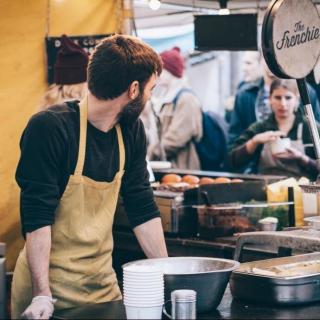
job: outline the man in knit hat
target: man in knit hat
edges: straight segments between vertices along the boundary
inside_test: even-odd
[[[160,126],[160,138],[159,136],[160,143],[148,147],[150,161],[158,159],[170,161],[175,168],[200,170],[200,161],[194,144],[202,138],[202,116],[201,105],[198,99],[190,89],[186,78],[184,74],[185,68],[184,58],[180,52],[179,48],[175,47],[160,54],[162,60],[164,69],[160,77],[152,98],[153,106],[158,113]]]
[[[87,88],[86,79],[87,81],[87,69],[89,57],[85,50],[79,46],[66,35],[62,35],[61,40],[61,46],[57,54],[56,61],[54,65],[53,75],[54,77],[54,83],[49,87],[40,104],[40,109],[45,109],[49,106],[71,100],[81,100],[85,95]]]
[[[21,154],[15,178],[21,190],[21,216],[22,232],[26,240],[26,245],[19,255],[14,272],[12,286],[12,319],[18,319],[22,316],[29,319],[49,319],[56,310],[117,300],[122,298],[116,275],[112,267],[112,254],[113,248],[112,227],[118,198],[120,193],[132,228],[146,256],[150,258],[167,257],[167,253],[159,211],[154,200],[146,164],[146,138],[143,125],[138,118],[162,70],[162,64],[159,56],[152,48],[137,38],[123,35],[114,35],[102,40],[90,57],[88,68],[88,94],[82,101],[71,101],[51,107],[34,115],[25,129],[20,142]],[[59,70],[64,72],[63,64],[58,64]]]

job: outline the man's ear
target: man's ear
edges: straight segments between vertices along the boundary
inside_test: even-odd
[[[130,99],[133,100],[138,97],[140,88],[139,87],[139,82],[136,80],[134,81],[130,84],[128,94]]]

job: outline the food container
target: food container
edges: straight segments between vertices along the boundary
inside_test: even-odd
[[[320,230],[320,216],[313,216],[315,217],[310,217],[304,218],[304,221],[308,223],[311,229],[318,230]]]
[[[258,222],[258,223],[262,231],[277,231],[278,219],[274,217],[267,217],[263,219],[260,219]]]
[[[230,278],[230,286],[231,292],[234,298],[254,302],[283,305],[294,305],[320,301],[320,253],[316,252],[309,254],[299,255],[282,258],[278,258],[252,262],[244,263],[236,270],[232,274]]]
[[[165,301],[170,300],[170,295],[172,291],[182,289],[189,289],[197,292],[197,312],[201,313],[209,311],[217,307],[220,303],[228,283],[231,272],[238,267],[239,267],[240,263],[234,260],[203,257],[168,257],[170,258],[147,259],[130,262],[126,265],[160,266],[164,272],[165,294]]]
[[[197,206],[199,235],[201,238],[210,239],[223,236],[230,236],[236,233],[255,231],[262,230],[259,224],[259,220],[268,217],[275,217],[279,221],[276,226],[276,229],[280,230],[289,225],[289,208],[293,205],[292,202],[273,203],[260,203],[255,201],[245,204],[233,204],[202,206]]]

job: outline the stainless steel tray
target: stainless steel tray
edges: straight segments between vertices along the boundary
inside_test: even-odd
[[[232,295],[236,299],[242,299],[254,302],[266,303],[284,305],[295,305],[320,301],[320,252],[273,259],[243,263],[237,270],[233,271],[230,280],[230,287]],[[284,270],[296,267],[299,272],[293,272],[274,274],[261,274],[261,270],[265,270],[269,271],[278,268]],[[314,268],[315,264],[318,267]],[[305,270],[303,267],[305,264]],[[309,266],[313,266],[311,269]]]

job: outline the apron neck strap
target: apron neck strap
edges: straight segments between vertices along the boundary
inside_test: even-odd
[[[117,124],[116,126],[116,130],[118,139],[119,151],[119,171],[120,171],[124,170],[125,162],[125,150],[123,138],[122,132],[120,124]]]
[[[303,134],[303,124],[302,122],[298,124],[297,133],[297,140],[302,140]]]
[[[80,103],[79,107],[80,117],[80,132],[79,143],[78,158],[76,167],[74,175],[82,175],[85,157],[86,145],[87,124],[88,103],[88,97],[86,96]]]
[[[80,128],[79,145],[78,158],[76,167],[74,175],[82,175],[84,165],[85,157],[86,145],[87,125],[88,103],[88,97],[86,96],[80,103],[79,107],[80,117]],[[125,150],[122,132],[120,124],[117,124],[116,127],[119,149],[119,171],[124,170],[125,162]]]

